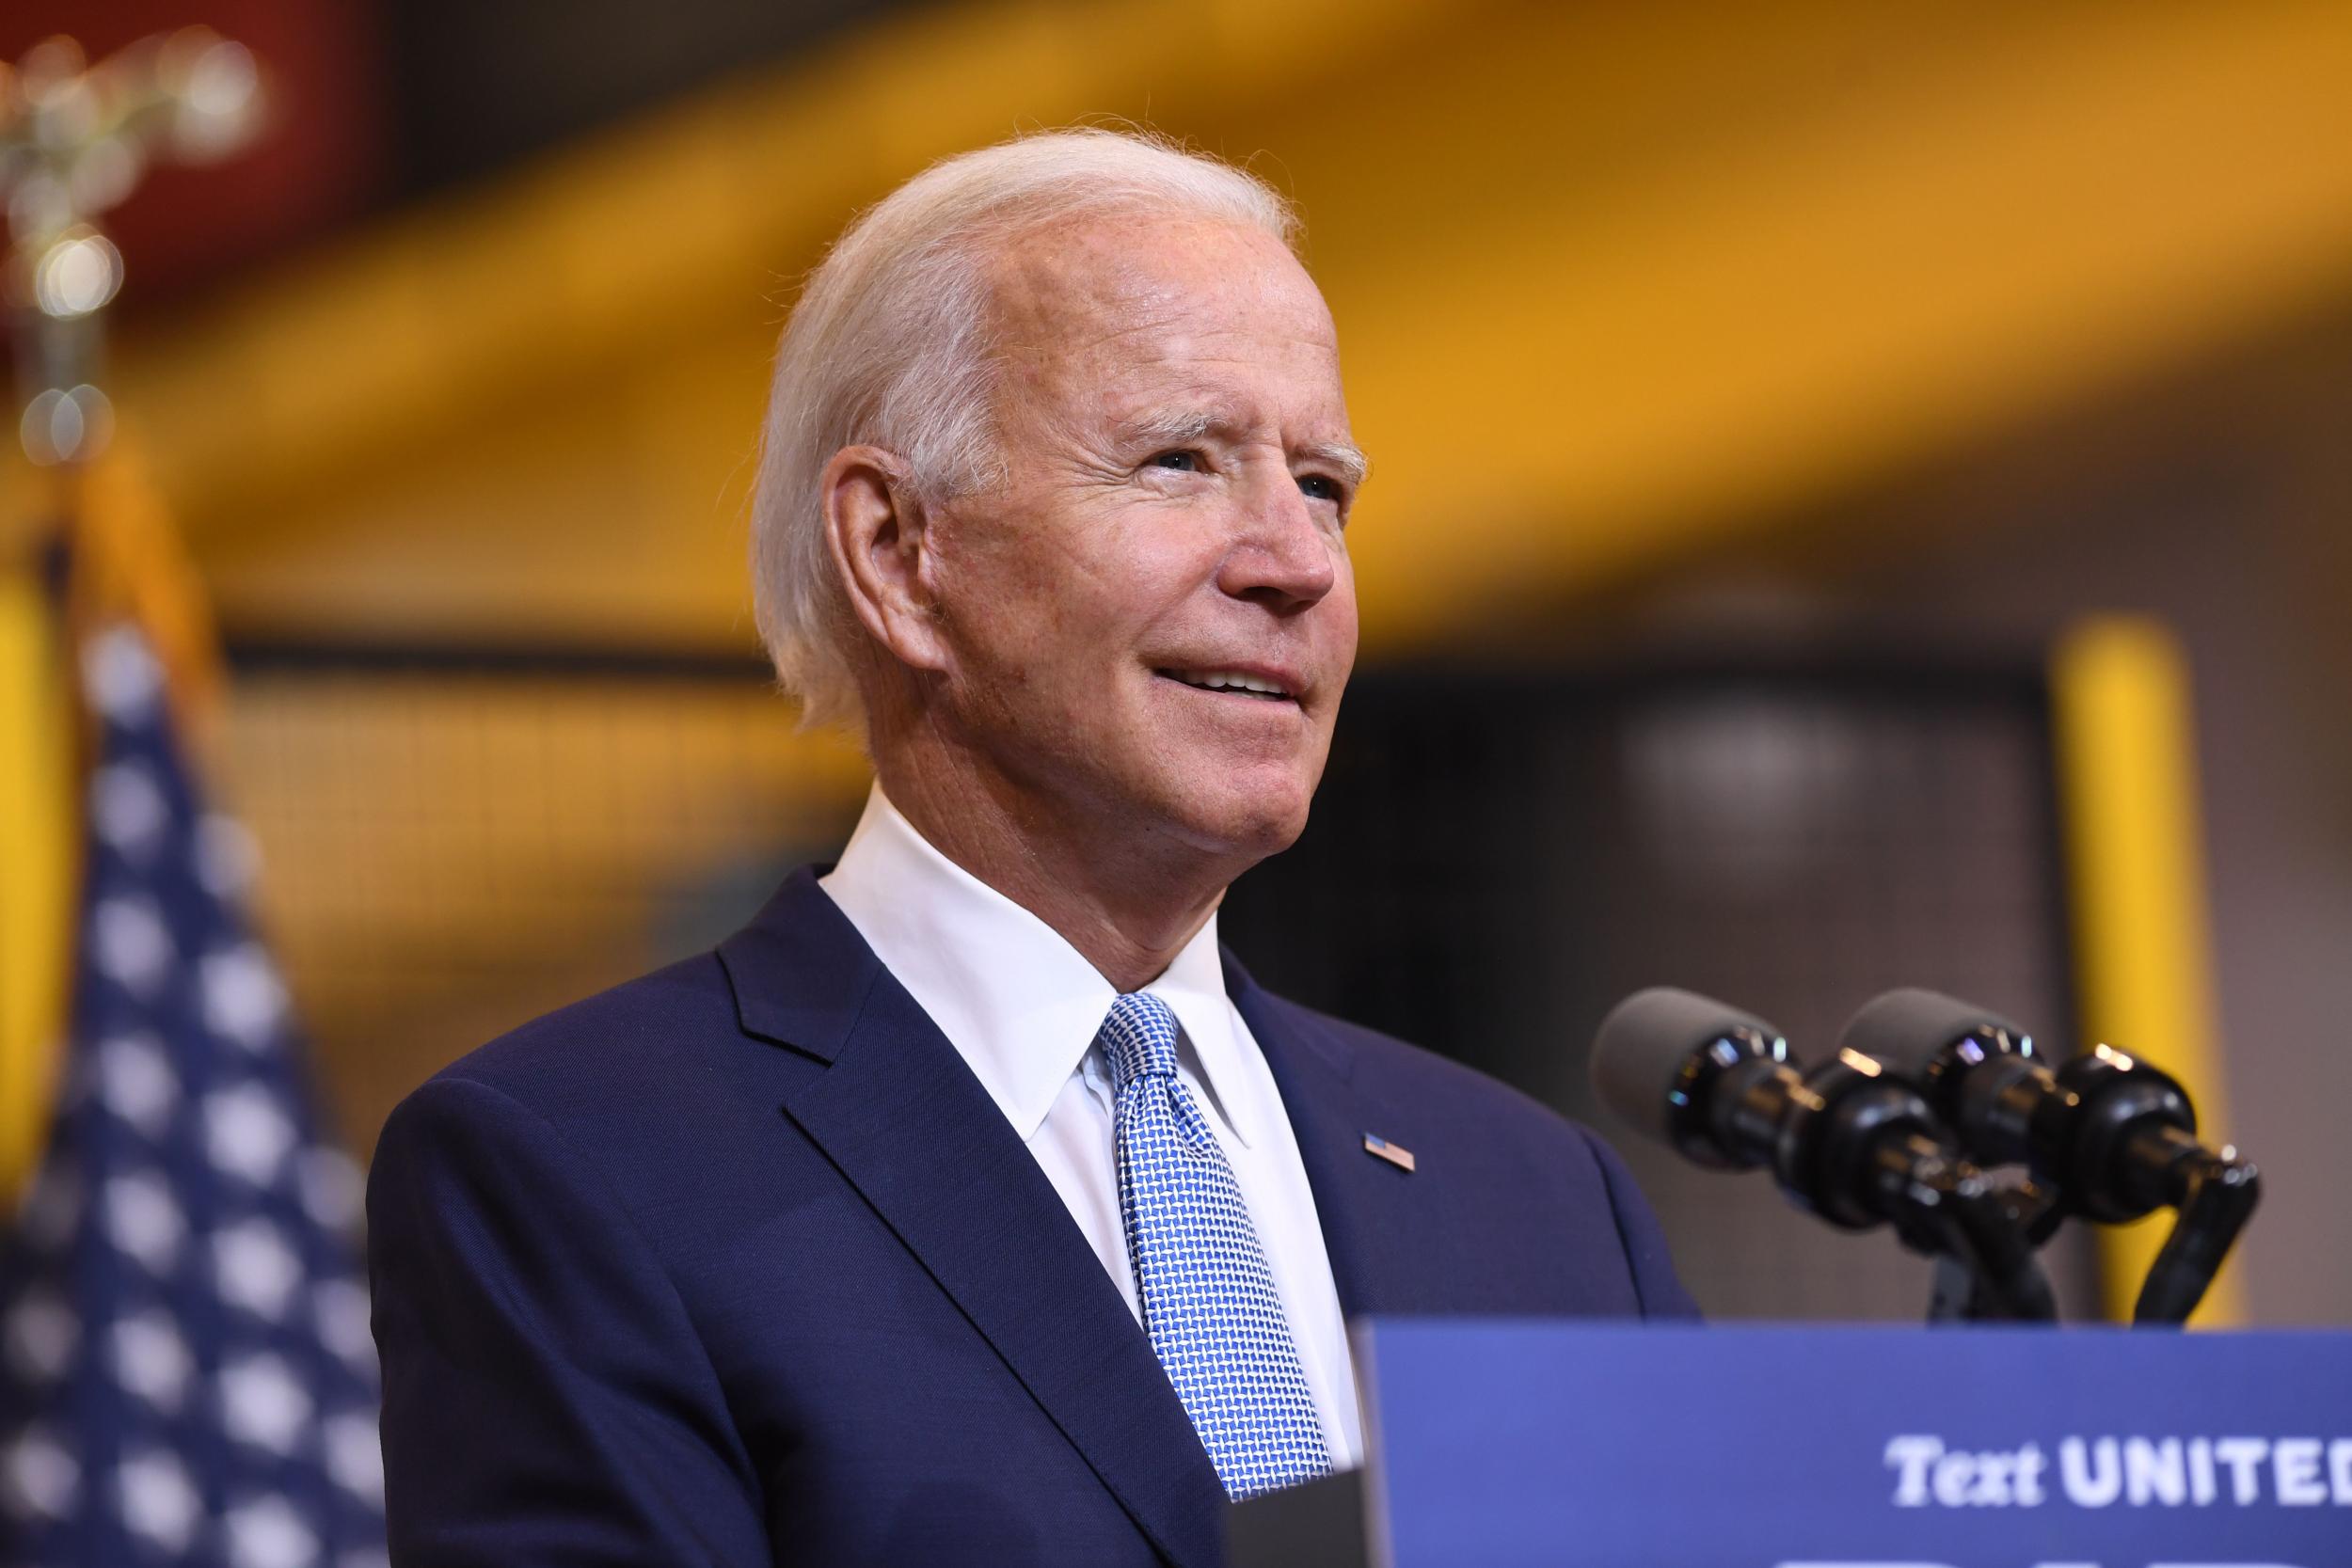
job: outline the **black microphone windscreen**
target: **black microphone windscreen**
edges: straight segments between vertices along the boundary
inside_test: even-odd
[[[1590,1064],[1591,1080],[1599,1101],[1615,1116],[1650,1136],[1672,1138],[1672,1108],[1668,1098],[1690,1057],[1718,1039],[1745,1028],[1771,1041],[1783,1037],[1777,1027],[1728,1005],[1692,991],[1656,987],[1629,995],[1609,1013],[1597,1033]]]
[[[1984,1028],[1999,1029],[2021,1040],[2027,1033],[2000,1014],[1963,1000],[1926,989],[1907,988],[1887,991],[1864,1006],[1850,1021],[1840,1037],[1839,1046],[1874,1057],[1914,1078],[1924,1073],[1947,1046]]]

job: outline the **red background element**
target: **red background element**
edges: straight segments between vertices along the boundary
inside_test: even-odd
[[[378,56],[372,8],[357,0],[118,0],[98,8],[67,0],[35,0],[0,17],[0,56],[15,62],[43,38],[63,32],[78,40],[92,62],[146,35],[200,23],[250,48],[261,63],[269,103],[261,135],[247,149],[217,166],[152,167],[135,195],[103,220],[124,254],[129,280],[119,309],[136,314],[315,236],[371,202],[381,187],[386,162],[384,96],[373,62]]]

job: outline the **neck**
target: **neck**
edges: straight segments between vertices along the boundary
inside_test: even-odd
[[[1044,921],[1122,993],[1138,990],[1161,974],[1215,912],[1230,881],[1245,866],[1230,866],[1165,831],[1111,832],[1057,803],[1039,802],[1005,781],[918,753],[884,757],[877,750],[877,772],[888,799],[927,841],[968,873]]]

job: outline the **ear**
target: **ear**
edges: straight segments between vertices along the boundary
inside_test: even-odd
[[[945,668],[946,651],[939,635],[932,594],[925,520],[903,460],[881,447],[854,446],[836,451],[822,473],[820,492],[827,546],[850,607],[874,641],[903,664],[918,670],[936,671]]]

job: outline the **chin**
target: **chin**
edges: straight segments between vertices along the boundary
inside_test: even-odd
[[[1204,847],[1254,863],[1289,847],[1304,831],[1313,784],[1288,773],[1262,780],[1229,773],[1208,784],[1191,788],[1181,797],[1178,811],[1189,836]]]

